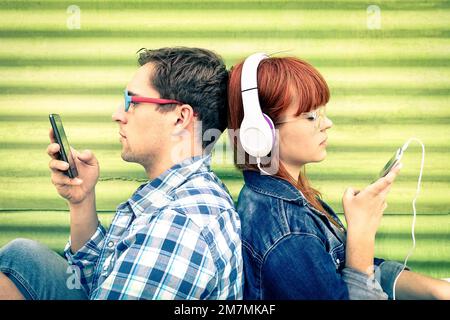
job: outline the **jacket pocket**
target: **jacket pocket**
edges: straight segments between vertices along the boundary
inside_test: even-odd
[[[345,248],[343,243],[340,243],[340,244],[330,250],[330,254],[334,264],[335,264],[336,270],[341,270],[344,268],[345,264]]]

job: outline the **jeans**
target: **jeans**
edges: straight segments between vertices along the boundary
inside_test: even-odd
[[[89,298],[81,286],[79,279],[79,272],[77,272],[76,267],[70,266],[67,261],[49,248],[35,241],[26,239],[17,239],[12,241],[0,249],[0,271],[10,279],[27,300],[85,300]]]

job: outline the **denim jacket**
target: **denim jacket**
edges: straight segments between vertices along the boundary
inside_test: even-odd
[[[403,265],[397,262],[374,258],[375,273],[372,277],[353,269],[345,266],[345,255],[346,235],[344,227],[335,213],[326,203],[320,200],[324,208],[339,223],[339,228],[331,223],[324,214],[315,209],[306,199],[301,192],[285,180],[272,176],[262,175],[258,171],[244,171],[245,184],[239,195],[237,210],[241,219],[245,283],[244,292],[244,299],[359,299],[384,300],[392,297],[393,287],[396,279],[403,270]]]

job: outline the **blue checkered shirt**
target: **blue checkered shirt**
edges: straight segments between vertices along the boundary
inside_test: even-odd
[[[91,299],[242,299],[243,289],[242,260],[239,216],[235,210],[233,201],[226,188],[219,179],[210,169],[211,155],[189,158],[174,166],[152,181],[140,186],[129,200],[119,205],[115,216],[108,231],[100,224],[91,239],[76,253],[72,254],[69,241],[65,249],[65,254],[70,264],[77,267],[82,285]]]

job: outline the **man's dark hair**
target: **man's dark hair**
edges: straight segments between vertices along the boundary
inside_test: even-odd
[[[154,76],[150,80],[152,85],[159,93],[161,98],[177,100],[190,105],[198,115],[200,121],[202,121],[202,137],[206,130],[211,129],[217,129],[223,132],[227,125],[227,92],[228,72],[222,58],[216,54],[206,49],[181,47],[173,47],[175,48],[147,49],[142,49],[138,51],[139,55],[138,61],[141,66],[149,62],[153,63],[154,69]],[[164,112],[173,110],[177,106],[173,105],[159,105],[159,110]],[[212,142],[202,140],[202,147],[204,148]]]

